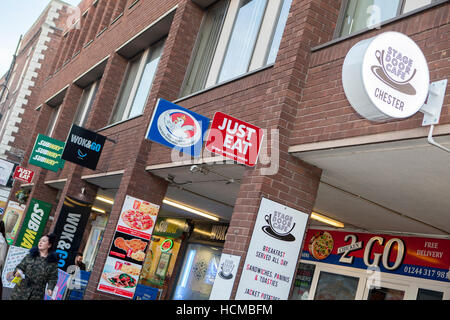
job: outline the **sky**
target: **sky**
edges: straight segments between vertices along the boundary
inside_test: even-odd
[[[48,4],[50,3],[50,0],[0,0],[0,77],[2,77],[9,69],[12,59],[14,53],[21,35],[24,35],[34,23]],[[81,0],[64,0],[64,2],[73,5],[78,5]]]

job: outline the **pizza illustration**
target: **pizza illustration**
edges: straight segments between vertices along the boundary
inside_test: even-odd
[[[331,254],[334,244],[333,238],[332,238],[331,234],[325,231],[316,232],[309,242],[309,250],[311,254],[315,259],[322,260],[326,258]]]
[[[122,213],[122,219],[125,224],[132,228],[140,230],[147,230],[153,227],[154,223],[152,218],[150,214],[141,211],[130,209],[131,210],[127,210]]]

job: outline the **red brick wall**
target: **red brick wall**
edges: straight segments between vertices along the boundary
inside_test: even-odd
[[[405,34],[413,39],[419,46],[427,59],[430,72],[430,82],[448,78],[450,71],[450,64],[448,58],[450,51],[449,47],[450,37],[450,14],[450,4],[448,3],[427,10],[384,26],[379,30],[375,29],[353,38],[330,46],[312,53],[307,80],[301,101],[297,111],[296,122],[290,140],[290,145],[294,145],[366,135],[421,127],[423,114],[419,112],[410,118],[404,120],[375,123],[364,119],[354,111],[347,100],[344,93],[341,79],[342,65],[347,53],[353,45],[362,40],[369,38],[386,31],[397,31]],[[450,124],[450,91],[448,86],[439,124]]]

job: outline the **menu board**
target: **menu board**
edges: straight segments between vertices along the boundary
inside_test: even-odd
[[[265,198],[262,198],[251,239],[236,295],[236,299],[247,300],[287,300],[296,269],[297,262],[308,218],[308,214],[302,212]]]
[[[101,291],[128,298],[132,298],[135,292],[146,254],[145,253],[151,240],[151,237],[159,209],[158,205],[126,195],[117,226],[97,289]]]

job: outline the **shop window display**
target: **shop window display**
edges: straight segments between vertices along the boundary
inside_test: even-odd
[[[315,265],[310,264],[300,263],[300,264],[297,270],[297,274],[295,279],[293,293],[291,299],[296,300],[308,300],[311,287],[312,283],[313,276],[315,271]]]

